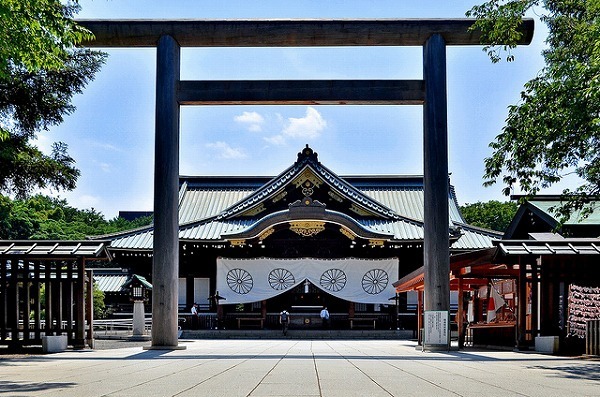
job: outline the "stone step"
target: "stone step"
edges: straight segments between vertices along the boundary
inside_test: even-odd
[[[409,330],[308,330],[288,329],[287,336],[283,336],[281,330],[238,330],[220,329],[218,330],[183,330],[181,337],[183,339],[397,339],[408,340],[414,338],[413,331]]]

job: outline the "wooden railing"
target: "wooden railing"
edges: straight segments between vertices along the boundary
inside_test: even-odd
[[[586,355],[600,355],[600,319],[596,320],[590,320],[586,321]]]

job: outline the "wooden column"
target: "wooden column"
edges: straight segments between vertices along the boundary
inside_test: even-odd
[[[458,329],[458,333],[459,349],[464,347],[465,335],[465,329],[464,325],[465,321],[464,300],[464,293],[463,278],[458,278],[458,308],[456,317],[456,321]]]
[[[74,294],[76,323],[75,334],[73,344],[73,348],[85,348],[85,315],[86,311],[85,302],[85,258],[80,258],[77,262],[77,271],[75,277],[76,279],[74,285]],[[93,291],[89,292],[93,295]]]
[[[531,264],[532,269],[531,282],[531,291],[532,296],[531,309],[531,328],[532,342],[535,342],[535,338],[538,334],[539,302],[538,294],[539,288],[538,267],[536,259]]]
[[[522,262],[519,256],[519,273],[517,297],[518,301],[517,306],[517,334],[518,339],[517,344],[519,349],[525,349],[527,346],[527,339],[526,314],[528,297],[527,296],[527,275],[526,264]]]
[[[157,47],[155,149],[154,204],[154,231],[152,289],[152,349],[176,348],[178,344],[178,279],[179,255],[178,222],[179,136],[179,106],[177,100],[177,86],[180,76],[180,47],[174,38],[166,35],[159,38]]]
[[[444,39],[440,34],[434,34],[425,42],[423,59],[424,69],[425,92],[424,115],[424,276],[425,310],[449,311],[450,307],[449,267],[449,256],[448,161],[446,75],[446,47]]]
[[[85,316],[88,324],[87,339],[88,346],[92,349],[94,348],[94,344],[93,321],[94,314],[93,309],[94,302],[93,289],[93,270],[87,270],[86,272],[87,276],[86,281],[87,296]]]
[[[53,296],[52,269],[55,265],[55,262],[47,262],[46,264],[44,277],[45,281],[45,327],[44,334],[47,336],[53,335],[52,324],[52,320],[54,315],[53,310],[54,302]]]
[[[64,318],[63,305],[64,300],[63,297],[63,287],[64,287],[62,275],[62,266],[60,262],[55,262],[55,270],[56,278],[53,284],[54,284],[52,292],[54,294],[54,298],[52,303],[54,307],[52,319],[56,321],[56,325],[55,332],[56,335],[63,335],[62,323]]]
[[[417,330],[418,336],[417,334],[418,344],[421,345],[422,343],[422,339],[423,335],[422,335],[421,331],[423,327],[423,291],[417,291],[417,301],[418,299],[417,308]]]

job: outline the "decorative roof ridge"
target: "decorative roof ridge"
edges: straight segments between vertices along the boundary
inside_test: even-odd
[[[311,168],[327,182],[332,187],[346,194],[349,199],[387,218],[400,219],[416,222],[422,224],[420,221],[401,216],[388,207],[378,202],[350,184],[341,177],[327,168],[318,161],[318,153],[314,152],[307,143],[306,147],[298,154],[297,161],[277,176],[271,179],[260,188],[249,196],[239,201],[223,211],[218,215],[217,219],[227,218],[244,211],[260,201],[275,194],[285,183],[289,181],[307,167]]]
[[[313,214],[308,214],[298,213],[293,210],[300,209],[304,207],[293,207],[291,204],[289,209],[277,211],[270,214],[255,221],[244,230],[230,233],[225,233],[220,237],[225,238],[230,238],[246,234],[250,231],[258,227],[262,224],[267,224],[269,227],[274,226],[268,222],[275,219],[277,223],[283,223],[305,218],[313,220]],[[364,232],[363,238],[393,238],[392,234],[382,232],[371,229],[345,213],[333,210],[329,210],[321,206],[322,217],[317,218],[326,222],[337,223],[332,220],[345,220],[355,228]],[[279,219],[282,221],[277,221]]]
[[[393,210],[370,197],[360,190],[355,187],[320,163],[318,161],[315,165],[317,170],[331,186],[349,195],[349,198],[358,203],[386,217],[393,218],[400,216]],[[342,184],[347,191],[346,191],[337,185]]]
[[[500,238],[502,237],[504,233],[499,231],[494,230],[481,227],[459,222],[453,222],[453,224],[457,227],[464,229],[470,230],[471,231],[485,233],[491,236],[494,236]]]
[[[86,240],[91,241],[101,240],[102,239],[109,238],[111,239],[121,237],[126,237],[132,235],[139,234],[140,232],[144,232],[155,229],[153,221],[151,224],[143,226],[133,229],[119,231],[102,235],[92,236],[86,236]]]

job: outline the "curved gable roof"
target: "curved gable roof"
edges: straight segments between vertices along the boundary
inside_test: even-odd
[[[328,185],[335,195],[350,202],[358,207],[360,212],[367,216],[386,219],[403,219],[421,224],[423,222],[416,219],[412,219],[399,215],[395,211],[365,194],[321,164],[318,160],[318,155],[308,145],[298,155],[298,159],[294,164],[277,176],[266,183],[259,189],[246,198],[226,209],[217,216],[217,220],[230,219],[250,212],[268,200],[272,199],[282,192],[288,185],[312,179],[316,178]]]

